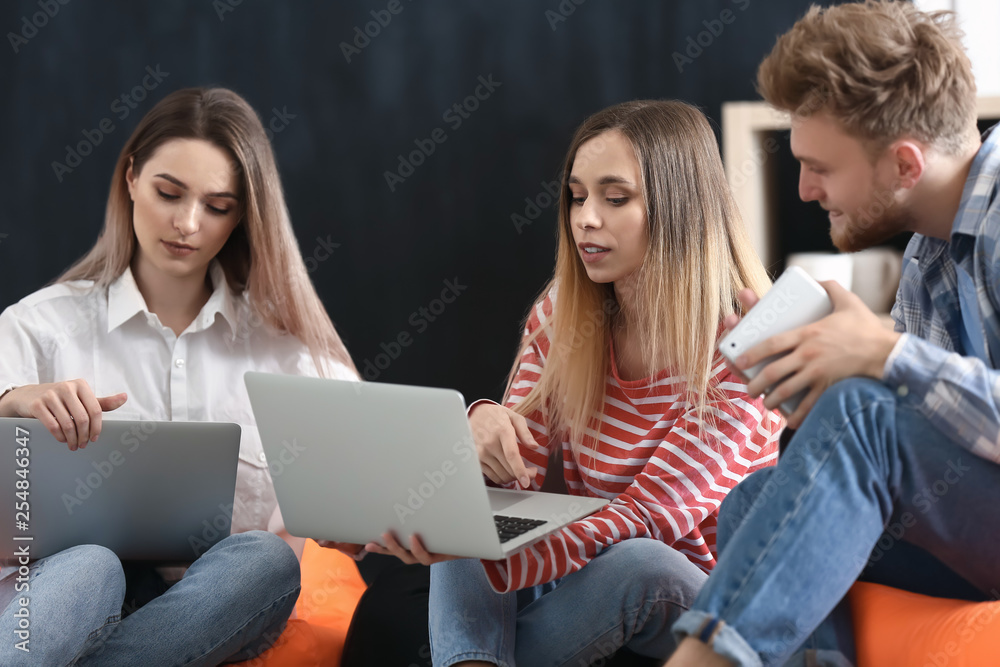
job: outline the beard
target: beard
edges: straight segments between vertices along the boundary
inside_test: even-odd
[[[868,202],[849,215],[845,214],[846,222],[839,226],[831,225],[830,236],[834,245],[842,252],[856,252],[882,244],[912,227],[912,216],[896,202],[889,191],[882,189],[882,195],[873,194]]]

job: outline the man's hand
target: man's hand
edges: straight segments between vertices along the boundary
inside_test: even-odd
[[[881,380],[885,362],[901,334],[887,329],[859,298],[833,280],[821,283],[830,296],[835,312],[815,323],[774,336],[756,346],[735,360],[736,370],[748,369],[770,356],[788,352],[785,356],[767,365],[747,386],[748,395],[756,396],[773,386],[765,401],[765,406],[772,409],[805,388],[809,390],[793,415],[788,416],[788,427],[798,428],[821,394],[834,383],[847,377],[866,376]]]

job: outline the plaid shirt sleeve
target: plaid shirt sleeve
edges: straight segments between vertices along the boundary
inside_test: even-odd
[[[904,257],[902,278],[892,314],[896,331],[903,332],[884,366],[883,381],[902,395],[909,394],[917,399],[922,412],[947,438],[978,456],[1000,463],[1000,372],[994,367],[1000,358],[1000,229],[1000,135],[994,131],[986,140],[970,174],[950,243],[914,235]],[[958,298],[957,263],[974,278],[985,346],[989,351],[989,362],[974,356],[961,356],[954,329],[962,323]]]
[[[987,367],[983,361],[976,358],[963,356],[933,344],[913,334],[904,333],[894,348],[887,362],[883,380],[902,393],[915,394],[920,402],[922,413],[944,434],[952,441],[968,449],[975,455],[1000,463],[1000,372]]]

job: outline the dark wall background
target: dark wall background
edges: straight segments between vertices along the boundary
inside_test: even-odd
[[[0,309],[46,284],[89,248],[100,230],[111,170],[121,147],[143,114],[168,92],[189,85],[223,85],[240,92],[276,130],[273,142],[296,232],[316,286],[360,369],[382,381],[456,387],[469,398],[499,396],[517,344],[521,319],[554,264],[555,205],[547,206],[532,224],[517,230],[513,222],[556,176],[572,132],[586,116],[610,104],[634,98],[680,98],[701,106],[717,126],[722,101],[754,99],[755,68],[774,42],[808,7],[808,0],[634,0],[398,0],[401,7],[349,62],[340,48],[389,6],[388,0],[321,2],[123,2],[18,0],[0,8],[0,70],[2,149],[0,164]],[[392,191],[384,175],[439,127],[448,138]],[[55,174],[52,162],[66,163],[66,147],[86,140],[106,117],[114,127],[70,173]],[[481,77],[500,84],[466,119],[442,114],[474,93]],[[131,109],[118,99],[143,83],[148,67],[168,74]],[[394,359],[375,357],[403,332],[413,339]],[[452,304],[436,308],[447,280],[464,286]],[[826,238],[826,220],[818,215],[813,240]],[[430,306],[439,310],[433,322],[418,313]],[[733,12],[730,24],[719,20],[725,10]],[[339,245],[321,262],[329,244]]]

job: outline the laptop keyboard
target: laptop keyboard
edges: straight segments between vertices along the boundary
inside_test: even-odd
[[[508,541],[546,523],[546,521],[498,515],[494,515],[494,519],[496,527],[501,543]]]

